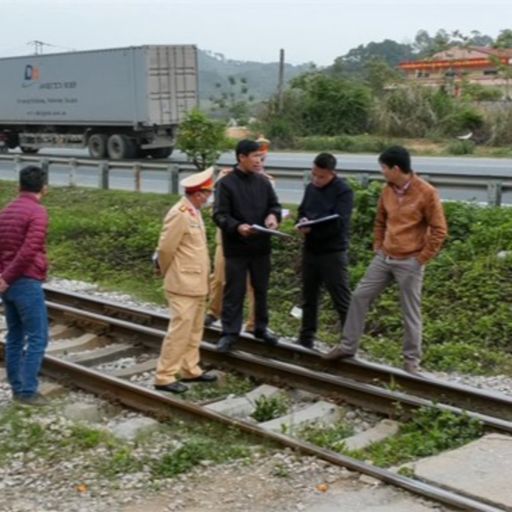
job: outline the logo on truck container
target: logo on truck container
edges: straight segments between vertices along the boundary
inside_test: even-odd
[[[24,78],[23,87],[28,87],[32,85],[37,81],[39,80],[40,76],[40,71],[39,67],[34,66],[30,65],[26,65],[25,67],[24,74]]]

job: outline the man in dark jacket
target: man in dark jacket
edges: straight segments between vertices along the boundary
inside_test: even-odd
[[[331,153],[321,153],[315,158],[311,174],[311,182],[307,187],[298,211],[300,220],[298,228],[305,236],[303,249],[302,272],[303,303],[302,308],[302,325],[298,341],[304,347],[313,348],[315,334],[317,329],[318,303],[320,287],[324,283],[332,299],[342,327],[350,304],[350,293],[348,273],[348,254],[350,218],[353,206],[353,192],[345,181],[336,176],[336,159]],[[331,219],[304,227],[300,227],[301,223],[321,220],[325,218]]]
[[[47,269],[46,242],[48,219],[46,209],[39,203],[47,190],[47,175],[40,167],[28,166],[21,170],[19,181],[20,195],[0,212],[0,292],[4,305],[7,329],[5,353],[7,377],[15,400],[28,405],[43,405],[47,402],[38,392],[38,376],[48,339],[48,328],[47,313],[42,283],[46,278]]]
[[[258,172],[261,165],[261,151],[258,143],[251,140],[242,140],[237,144],[236,151],[237,163],[232,172],[217,182],[216,188],[213,219],[222,231],[222,241],[225,261],[226,282],[223,295],[222,326],[223,333],[218,345],[218,351],[226,352],[231,349],[242,327],[243,306],[246,289],[246,277],[249,273],[255,296],[255,323],[254,336],[274,346],[278,341],[268,330],[267,290],[269,281],[271,245],[270,235],[256,231],[252,226],[256,224],[272,229],[276,229],[281,219],[281,207],[270,181]]]

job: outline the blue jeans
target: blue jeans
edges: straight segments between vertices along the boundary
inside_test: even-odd
[[[41,282],[37,280],[28,278],[19,278],[2,295],[7,326],[6,346],[5,348],[7,377],[12,389],[13,395],[23,397],[30,397],[36,395],[38,388],[38,377],[48,340],[48,324],[46,304]]]

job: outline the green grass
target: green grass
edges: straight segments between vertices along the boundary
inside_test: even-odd
[[[426,269],[423,293],[424,342],[424,364],[427,369],[489,374],[512,373],[512,259],[497,260],[495,256],[500,250],[512,250],[512,208],[485,208],[470,204],[445,203],[450,235],[441,253]],[[154,276],[150,259],[157,242],[163,217],[168,209],[177,200],[176,196],[84,189],[54,188],[45,200],[51,219],[48,243],[51,275],[94,282],[105,288],[129,293],[141,299],[164,305],[161,279]],[[301,241],[299,237],[273,240],[272,270],[269,293],[270,327],[282,336],[296,337],[301,323],[288,314],[292,307],[301,302],[300,261]],[[369,311],[362,347],[368,356],[389,363],[400,364],[403,329],[396,286],[391,286]],[[372,256],[371,249],[374,217],[380,186],[375,182],[366,190],[354,182],[357,208],[353,215],[350,255],[350,280],[353,288],[363,275]],[[321,296],[318,337],[328,343],[339,342],[340,328],[329,297],[325,293]],[[2,182],[0,190],[0,207],[17,194],[14,183]],[[211,253],[213,257],[215,227],[208,212],[204,213]],[[292,217],[284,221],[282,230],[293,233],[295,207],[291,205]]]
[[[113,436],[107,432],[80,424],[68,425],[63,421],[53,425],[46,425],[43,416],[38,417],[36,411],[13,404],[1,410],[0,415],[0,464],[3,465],[9,462],[15,453],[23,453],[32,458],[39,458],[56,462],[70,458],[78,451],[87,451],[102,446],[110,449],[117,442]]]
[[[421,457],[433,455],[443,451],[459,447],[481,436],[483,432],[482,426],[479,422],[464,415],[458,415],[448,412],[442,412],[433,407],[420,409],[400,427],[399,431],[396,435],[385,440],[374,444],[363,450],[351,451],[347,450],[344,442],[347,437],[353,435],[353,428],[344,421],[328,426],[307,425],[298,432],[298,436],[302,439],[322,447],[366,461],[381,467],[386,467],[411,461]],[[399,416],[401,411],[396,411]]]
[[[369,461],[377,466],[386,467],[411,461],[423,457],[434,455],[443,451],[457,448],[481,436],[483,432],[482,425],[477,421],[465,415],[458,415],[448,412],[443,412],[433,408],[423,408],[416,412],[413,418],[406,423],[402,425],[398,434],[386,440],[372,445],[364,450],[348,452],[341,446],[341,451],[362,460]]]
[[[184,400],[198,402],[221,400],[231,395],[240,396],[250,391],[254,388],[254,384],[250,378],[230,373],[222,377],[217,383],[209,384],[197,384],[189,386],[189,390],[182,395]]]
[[[336,451],[342,450],[344,446],[344,440],[354,434],[352,426],[343,421],[339,421],[332,425],[320,425],[312,424],[301,428],[297,433],[298,437],[306,441],[314,444],[323,448],[327,448]]]
[[[268,397],[262,396],[256,399],[254,412],[250,415],[258,422],[266,422],[284,415],[288,413],[290,402],[288,398],[285,394],[279,394],[277,395]]]
[[[318,152],[325,151],[351,153],[373,153],[378,154],[391,145],[402,145],[408,148],[413,155],[424,156],[449,156],[458,155],[482,157],[503,157],[508,158],[512,157],[512,149],[508,146],[492,146],[480,144],[476,144],[472,141],[462,141],[454,138],[433,137],[429,139],[416,139],[388,137],[370,134],[361,135],[315,136],[296,137],[293,142],[293,147],[286,149],[290,151],[305,151]]]
[[[265,446],[256,445],[249,438],[234,430],[215,424],[193,424],[180,421],[172,421],[161,426],[158,432],[129,441],[116,438],[106,430],[78,423],[72,423],[62,417],[49,424],[45,414],[37,415],[37,411],[12,405],[0,410],[0,467],[10,463],[14,457],[35,461],[45,461],[46,465],[58,465],[63,461],[71,461],[75,457],[80,457],[80,472],[93,474],[114,481],[120,476],[148,468],[152,479],[168,478],[190,470],[203,460],[218,464],[237,459],[249,459],[254,445],[266,450]],[[149,449],[156,444],[160,450]],[[55,405],[53,414],[58,413]]]

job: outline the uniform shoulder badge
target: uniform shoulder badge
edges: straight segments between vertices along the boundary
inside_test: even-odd
[[[181,212],[186,212],[188,208],[184,205],[180,207],[179,210]]]

